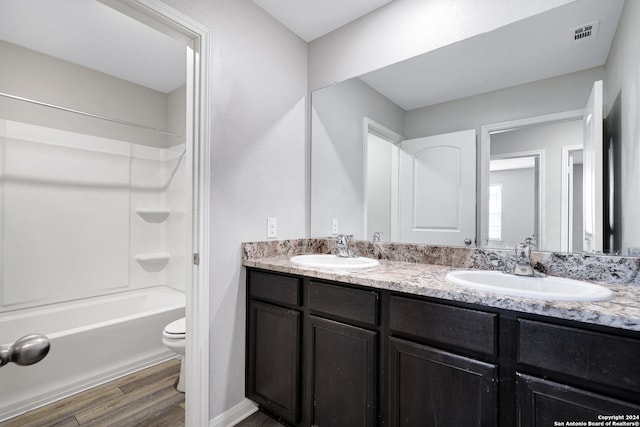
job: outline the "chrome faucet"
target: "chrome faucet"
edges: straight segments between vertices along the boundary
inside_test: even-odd
[[[381,242],[381,236],[382,232],[381,232],[375,231],[377,232],[373,232],[372,237],[372,242]]]
[[[522,242],[517,244],[515,248],[516,255],[515,262],[513,269],[512,274],[520,276],[529,276],[533,277],[535,273],[533,266],[532,266],[530,257],[531,251],[531,246],[535,244],[531,237],[527,237]]]
[[[353,236],[349,234],[349,236],[341,234],[337,236],[337,241],[336,239],[335,247],[337,251],[337,256],[345,258],[356,258],[357,256],[350,247],[351,240]]]

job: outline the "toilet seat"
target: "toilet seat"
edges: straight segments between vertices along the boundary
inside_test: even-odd
[[[171,338],[176,339],[185,338],[186,332],[186,325],[185,318],[181,318],[168,324],[163,331],[163,336],[167,338]]]
[[[180,372],[176,389],[180,392],[185,392],[185,361],[184,357],[186,350],[186,324],[184,316],[183,318],[174,321],[165,326],[162,333],[162,342],[168,349],[181,356],[180,359]]]

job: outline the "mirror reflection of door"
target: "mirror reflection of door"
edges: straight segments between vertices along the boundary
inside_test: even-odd
[[[541,154],[526,154],[505,158],[495,158],[490,160],[489,191],[489,209],[488,246],[495,248],[508,248],[513,247],[513,243],[521,241],[525,237],[532,237],[537,244],[541,243],[540,228],[540,214],[541,209],[540,194],[541,187],[540,160]],[[502,203],[506,199],[510,203]]]
[[[568,252],[582,251],[583,245],[583,201],[584,197],[583,186],[583,150],[582,145],[562,146],[562,194],[561,201],[562,205],[561,244],[561,251]]]
[[[400,153],[400,236],[403,242],[458,246],[470,245],[474,241],[476,233],[475,197],[476,185],[476,130],[472,129],[463,131],[402,141]]]
[[[398,147],[395,141],[385,135],[370,128],[367,135],[366,200],[366,235],[369,239],[377,232],[381,241],[398,241],[398,228]]]

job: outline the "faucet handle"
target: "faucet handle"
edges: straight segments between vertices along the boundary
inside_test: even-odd
[[[523,239],[522,244],[526,245],[527,246],[536,246],[536,243],[533,237],[525,237],[527,238]]]

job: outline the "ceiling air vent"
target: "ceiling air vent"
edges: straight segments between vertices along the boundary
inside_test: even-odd
[[[593,40],[596,38],[598,29],[598,20],[572,29],[571,34],[574,43],[581,43]]]

